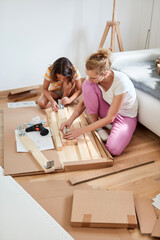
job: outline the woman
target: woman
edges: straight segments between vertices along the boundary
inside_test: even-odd
[[[47,108],[52,107],[53,111],[58,111],[59,105],[58,107],[57,100],[62,98],[61,103],[64,105],[68,105],[78,98],[82,91],[81,88],[81,79],[80,74],[77,68],[71,63],[69,59],[63,57],[58,59],[57,59],[47,70],[44,77],[44,81],[43,85],[42,94],[38,102],[38,105],[42,108]]]
[[[91,124],[82,128],[72,130],[68,133],[64,134],[64,138],[68,139],[72,139],[76,138],[82,134],[92,131],[97,130],[99,134],[103,139],[104,135],[106,140],[106,147],[112,155],[120,155],[125,148],[129,143],[135,130],[137,123],[137,108],[138,106],[136,97],[136,93],[133,85],[129,78],[125,74],[121,72],[115,71],[111,69],[110,54],[110,50],[101,49],[96,53],[92,54],[86,61],[86,73],[88,77],[85,81],[82,86],[82,95],[83,99],[78,105],[76,109],[70,118],[70,119],[61,125],[60,129],[62,132],[64,127],[69,128],[74,120],[86,109],[92,120]],[[112,122],[112,127],[109,136],[105,136],[105,130],[101,128],[104,127]]]

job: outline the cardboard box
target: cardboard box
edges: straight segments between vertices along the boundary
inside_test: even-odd
[[[133,193],[130,191],[121,191],[99,190],[75,190],[73,196],[73,201],[71,219],[71,226],[94,227],[100,227],[123,228],[135,228],[137,225],[137,221],[135,211]]]

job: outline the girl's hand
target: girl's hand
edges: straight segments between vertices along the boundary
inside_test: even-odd
[[[71,103],[71,102],[70,98],[66,97],[63,97],[61,101],[63,105],[66,105]]]
[[[60,129],[60,130],[62,133],[64,128],[65,128],[69,129],[72,123],[69,122],[69,120],[61,124]]]
[[[71,130],[67,133],[63,135],[63,138],[66,139],[73,140],[71,139],[75,139],[84,133],[82,133],[82,128],[78,128],[78,129]]]
[[[51,103],[52,110],[56,112],[58,111],[59,107],[56,101],[52,102],[54,103]]]

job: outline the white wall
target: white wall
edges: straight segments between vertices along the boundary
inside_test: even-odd
[[[80,70],[82,77],[85,77],[85,70],[84,66],[87,56],[98,49],[99,44],[107,21],[112,19],[113,0],[26,0],[0,0],[0,65],[0,91],[4,90],[11,89],[43,83],[43,76],[48,65],[52,63],[58,58],[62,56],[68,57]],[[150,25],[151,13],[151,9],[153,0],[117,0],[116,13],[116,20],[120,20],[120,28],[124,50],[128,50],[143,49],[145,45],[147,31]],[[160,47],[160,33],[154,26],[150,39],[150,47]],[[159,19],[159,13],[155,4],[159,7],[159,0],[155,0],[153,24]],[[105,43],[104,47],[109,47],[110,41],[110,32]],[[154,37],[155,32],[158,36]],[[118,45],[116,49],[118,52]]]

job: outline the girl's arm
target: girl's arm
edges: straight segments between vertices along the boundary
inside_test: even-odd
[[[82,86],[81,79],[75,81],[75,86],[77,90],[70,98],[71,103],[72,102],[80,96],[82,92]]]
[[[114,96],[112,103],[108,111],[108,112],[107,116],[93,123],[82,128],[77,129],[73,130],[68,133],[64,135],[64,138],[69,139],[77,138],[79,136],[88,132],[90,132],[102,127],[108,124],[113,122],[118,113],[126,95],[126,93],[123,94]]]
[[[72,103],[73,101],[79,97],[82,92],[82,86],[81,79],[77,80],[75,82],[75,88],[78,90],[75,92],[74,93],[71,97],[63,97],[62,100],[62,104],[64,105]]]
[[[75,119],[79,117],[85,109],[85,106],[83,100],[81,100],[78,104],[76,108],[71,116],[66,122],[62,123],[60,127],[60,131],[63,131],[64,127],[69,128],[70,128],[70,127]]]
[[[44,95],[48,100],[51,104],[52,108],[54,111],[58,111],[58,107],[59,108],[57,103],[53,98],[48,90],[49,84],[50,86],[50,81],[49,81],[45,79],[44,80],[42,90],[42,91]]]

